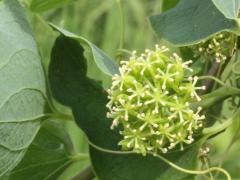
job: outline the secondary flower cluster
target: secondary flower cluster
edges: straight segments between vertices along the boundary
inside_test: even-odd
[[[168,150],[178,146],[183,150],[183,145],[192,143],[194,141],[193,137],[193,133],[202,126],[202,121],[205,117],[200,115],[201,107],[195,112],[190,108],[190,102],[195,100],[199,101],[202,99],[197,95],[196,90],[205,88],[203,87],[195,87],[198,79],[196,76],[187,78],[184,75],[185,71],[193,71],[187,65],[193,62],[189,61],[183,62],[181,58],[176,54],[168,55],[168,48],[164,47],[160,47],[156,45],[155,51],[147,50],[141,56],[137,56],[135,51],[128,61],[122,61],[119,69],[120,73],[113,76],[112,86],[108,91],[109,102],[107,106],[109,110],[107,116],[113,119],[111,128],[119,126],[121,135],[124,137],[119,143],[124,150],[132,150],[144,155],[148,152],[157,153],[161,152],[165,154]]]
[[[206,41],[204,41],[197,45],[193,46],[193,48],[194,56],[197,57],[202,56],[204,60],[205,59],[212,59],[219,63],[222,62],[224,62],[231,54],[232,49],[230,48],[231,44],[234,46],[233,36],[229,33],[219,33],[212,38]]]

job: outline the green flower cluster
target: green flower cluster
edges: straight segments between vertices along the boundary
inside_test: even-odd
[[[206,117],[199,115],[201,107],[195,112],[190,108],[190,102],[195,100],[200,101],[200,98],[195,91],[199,89],[204,89],[204,87],[195,87],[198,79],[196,76],[187,78],[183,75],[187,71],[193,71],[188,66],[192,61],[183,62],[181,58],[176,54],[168,55],[168,48],[164,47],[160,47],[156,45],[155,51],[147,50],[140,57],[134,52],[128,61],[122,61],[119,69],[120,73],[113,76],[112,86],[108,91],[109,102],[107,106],[109,110],[107,116],[113,119],[111,129],[120,125],[120,134],[124,137],[119,143],[124,150],[131,150],[146,155],[147,152],[158,153],[160,152],[165,153],[177,146],[183,150],[183,145],[192,143],[194,141],[193,137],[193,133],[202,126],[202,120]]]
[[[193,51],[195,57],[199,57],[202,56],[204,60],[205,59],[210,59],[214,60],[219,63],[224,62],[227,58],[231,56],[235,43],[234,40],[234,36],[229,33],[225,33],[220,33],[216,35],[212,38],[208,40],[202,42],[192,47]],[[233,48],[228,48],[232,46]]]

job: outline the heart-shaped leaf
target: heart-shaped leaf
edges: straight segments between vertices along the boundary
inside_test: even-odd
[[[39,129],[41,124],[41,120],[44,119],[45,113],[51,112],[46,104],[46,91],[44,74],[40,59],[32,33],[31,29],[29,26],[22,8],[17,0],[4,0],[0,2],[0,42],[5,42],[0,44],[0,125],[0,153],[2,158],[0,158],[0,177],[7,172],[14,168],[21,159],[26,150],[33,140]]]
[[[39,132],[35,139],[31,145],[28,149],[22,161],[9,175],[8,179],[11,180],[42,179],[57,179],[67,167],[74,162],[73,154],[72,156],[71,151],[72,147],[70,143],[71,141],[67,133],[64,129],[63,124],[62,124],[54,120],[45,123]]]
[[[52,91],[54,98],[63,104],[71,107],[76,121],[86,134],[91,142],[100,147],[112,150],[120,150],[120,148],[117,144],[121,138],[117,130],[110,130],[111,119],[106,118],[107,107],[106,109],[107,98],[107,94],[101,86],[95,81],[86,76],[86,59],[84,56],[84,49],[79,44],[76,38],[67,37],[61,34],[57,39],[53,47],[51,61],[49,69],[49,77]],[[93,166],[98,177],[105,180],[129,180],[136,179],[140,180],[151,179],[165,179],[170,177],[173,179],[186,179],[190,175],[177,171],[159,159],[150,155],[145,157],[137,154],[127,154],[123,155],[107,153],[91,147],[90,153]],[[198,141],[200,142],[183,152],[179,152],[171,153],[165,156],[166,158],[182,167],[190,169],[195,169],[197,164],[197,156],[199,147],[202,145],[202,141]]]
[[[224,16],[216,7],[211,0],[181,0],[178,5],[174,8],[161,14],[152,16],[150,17],[150,21],[153,28],[159,37],[164,39],[176,45],[181,46],[185,45],[194,44],[204,39],[208,38],[214,34],[221,31],[231,31],[239,34],[239,26],[236,20],[229,19]]]

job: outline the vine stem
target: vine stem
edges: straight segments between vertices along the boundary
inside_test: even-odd
[[[225,83],[219,79],[215,77],[210,75],[205,75],[207,76],[199,76],[199,80],[206,79],[211,79],[215,81],[220,84],[220,85],[225,86]]]
[[[226,176],[227,180],[231,180],[231,176],[230,175],[225,169],[218,167],[212,167],[205,170],[189,170],[176,165],[165,158],[159,155],[156,155],[156,157],[157,157],[172,167],[182,172],[184,172],[188,174],[202,175],[205,174],[209,173],[213,171],[221,172]]]
[[[215,171],[223,173],[226,176],[227,180],[231,180],[231,177],[229,173],[224,169],[220,167],[213,167],[203,170],[191,170],[183,168],[175,164],[162,156],[152,153],[148,153],[160,159],[164,162],[177,170],[178,170],[185,173],[190,174],[201,175],[209,173]],[[124,155],[129,154],[137,154],[136,152],[132,151],[118,151],[106,149],[98,146],[93,143],[89,140],[88,139],[88,143],[94,148],[100,151],[113,154],[120,154]]]

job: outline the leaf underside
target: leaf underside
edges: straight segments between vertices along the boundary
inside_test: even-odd
[[[39,179],[44,180],[54,180],[58,178],[62,173],[73,161],[69,158],[70,154],[68,144],[70,140],[64,129],[60,123],[54,120],[52,120],[47,122],[43,125],[35,139],[28,149],[25,156],[21,162],[8,176],[8,180],[39,180]]]
[[[32,142],[40,127],[44,115],[49,109],[46,104],[46,94],[45,79],[43,70],[31,29],[27,21],[23,10],[17,0],[4,0],[0,2],[0,42],[5,42],[0,44],[0,125],[0,177],[14,168],[19,162],[23,156],[27,148]]]
[[[233,19],[237,19],[238,17],[240,6],[240,0],[212,0],[216,7],[224,14],[226,18]]]

